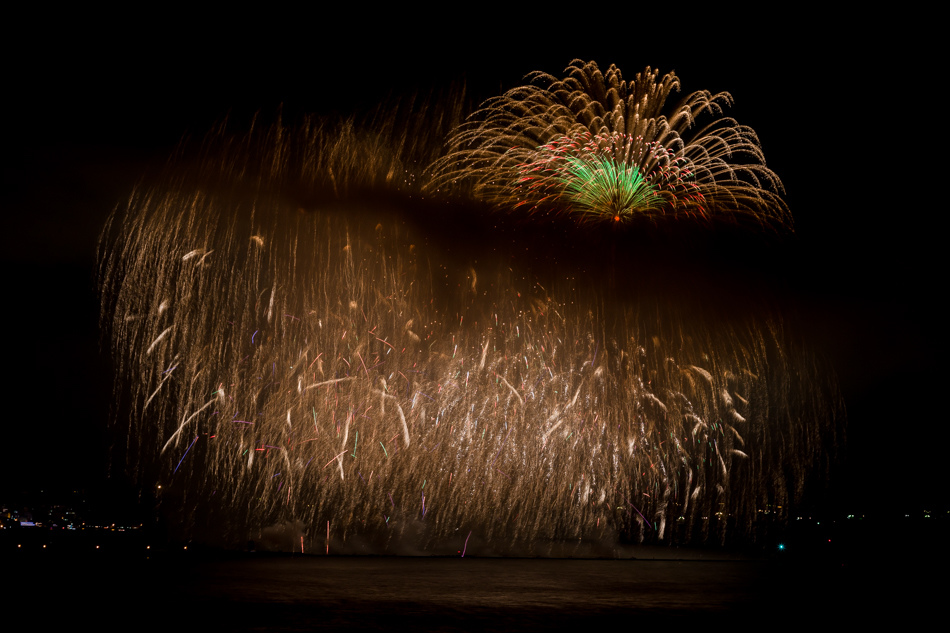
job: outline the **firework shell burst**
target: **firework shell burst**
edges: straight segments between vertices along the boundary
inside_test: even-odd
[[[603,73],[594,62],[573,61],[562,80],[541,72],[529,75],[529,83],[488,101],[456,131],[450,142],[450,151],[433,166],[432,189],[463,187],[468,194],[486,200],[503,210],[568,214],[583,222],[631,222],[639,219],[684,218],[712,221],[749,221],[771,227],[790,225],[790,215],[781,195],[781,180],[767,168],[755,131],[723,115],[723,108],[731,104],[729,93],[693,92],[672,108],[667,103],[681,85],[672,72],[660,78],[657,71],[647,68],[628,82],[615,65]]]
[[[624,85],[613,68],[604,79],[588,65],[575,66],[569,81],[511,92],[489,108],[493,129],[465,124],[454,138],[482,148],[437,155],[442,141],[461,116],[451,101],[422,108],[429,130],[397,113],[363,122],[256,125],[245,135],[215,129],[190,162],[176,157],[151,187],[141,187],[113,214],[100,243],[102,315],[119,372],[117,427],[142,482],[162,485],[163,506],[185,537],[236,544],[259,539],[268,525],[292,526],[306,551],[421,551],[536,552],[554,542],[689,542],[754,536],[765,511],[781,522],[812,481],[826,476],[842,426],[841,403],[828,369],[772,308],[738,310],[730,316],[629,281],[627,262],[618,260],[616,274],[560,259],[564,244],[511,240],[490,227],[461,241],[445,210],[470,193],[466,184],[444,189],[463,175],[496,201],[518,196],[589,200],[586,216],[603,214],[602,192],[620,181],[621,199],[609,213],[680,213],[692,216],[727,196],[751,212],[770,198],[751,185],[727,187],[721,157],[752,133],[729,125],[716,143],[708,131],[683,142],[680,132],[702,111],[714,109],[718,98],[693,95],[668,121],[658,113],[676,81],[647,73]],[[584,81],[594,82],[582,108],[563,106]],[[520,174],[527,184],[490,185],[492,174]],[[542,263],[524,256],[524,243],[549,254]],[[601,179],[593,194],[578,181]]]

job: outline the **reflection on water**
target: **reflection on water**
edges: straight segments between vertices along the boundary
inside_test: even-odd
[[[813,601],[818,594],[812,581],[808,589],[773,563],[758,561],[710,561],[676,560],[654,561],[611,560],[372,558],[312,558],[219,561],[190,567],[187,580],[178,587],[187,603],[196,604],[201,626],[221,626],[237,630],[310,630],[318,626],[357,630],[390,630],[394,627],[445,630],[560,630],[617,624],[617,618],[635,618],[639,624],[671,619],[696,623],[711,619],[765,625],[793,607],[798,615],[828,606]]]
[[[548,559],[347,557],[235,555],[215,558],[188,552],[142,556],[101,551],[67,554],[38,549],[13,556],[9,615],[15,628],[76,624],[83,619],[101,630],[309,631],[316,629],[354,631],[438,630],[443,631],[588,631],[674,623],[681,626],[716,622],[745,629],[827,621],[829,615],[844,617],[851,623],[923,602],[912,583],[880,579],[909,578],[898,569],[868,565],[860,568],[814,560],[806,563],[783,560],[588,560]]]

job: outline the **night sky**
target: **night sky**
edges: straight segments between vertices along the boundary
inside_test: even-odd
[[[199,138],[225,116],[240,124],[258,111],[269,117],[282,105],[286,120],[310,112],[331,114],[364,111],[391,96],[463,82],[479,100],[516,86],[530,70],[559,74],[575,58],[617,64],[629,78],[648,65],[678,74],[685,93],[703,89],[732,92],[736,105],[727,113],[758,132],[768,166],[782,178],[796,223],[794,240],[774,266],[786,299],[801,311],[812,339],[834,362],[849,414],[847,461],[836,479],[831,506],[836,512],[895,513],[947,508],[942,455],[949,439],[943,384],[945,265],[938,249],[940,165],[928,155],[940,139],[928,140],[940,114],[931,108],[936,89],[926,83],[928,50],[885,35],[885,21],[860,25],[845,15],[791,20],[789,35],[778,35],[775,24],[753,17],[661,26],[663,13],[624,30],[622,16],[600,17],[563,15],[542,25],[528,18],[474,16],[465,26],[399,27],[420,18],[397,14],[366,24],[364,16],[340,15],[250,16],[240,24],[171,16],[135,20],[114,29],[90,14],[40,28],[33,19],[4,44],[4,162],[0,192],[3,282],[4,457],[0,463],[0,502],[23,491],[110,490],[123,487],[109,446],[125,442],[108,431],[113,376],[107,355],[100,352],[95,271],[95,241],[106,217],[148,169],[160,165],[183,137]]]

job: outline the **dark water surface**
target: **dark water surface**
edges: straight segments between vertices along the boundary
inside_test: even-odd
[[[606,560],[278,556],[252,555],[225,557],[167,555],[142,559],[79,557],[41,560],[34,556],[20,559],[16,591],[6,593],[21,615],[14,621],[38,631],[53,625],[90,624],[100,630],[303,631],[316,629],[358,631],[429,630],[462,631],[592,630],[603,627],[631,629],[647,625],[721,623],[745,630],[787,624],[867,621],[884,608],[892,612],[901,596],[897,579],[885,587],[866,579],[863,572],[829,565],[748,560]]]
[[[242,605],[267,605],[282,626],[330,624],[383,630],[396,624],[428,628],[506,630],[532,625],[564,625],[629,615],[718,613],[755,605],[754,577],[763,571],[755,564],[668,562],[461,559],[314,559],[235,562],[198,567],[188,593],[193,599],[218,605],[219,609],[242,611]]]

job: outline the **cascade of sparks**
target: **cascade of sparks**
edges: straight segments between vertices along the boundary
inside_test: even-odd
[[[581,277],[567,264],[543,285],[528,263],[480,251],[461,264],[446,236],[413,215],[418,194],[437,201],[488,192],[494,205],[563,206],[585,218],[675,212],[687,217],[754,212],[778,200],[749,184],[726,186],[723,175],[770,174],[763,166],[722,168],[723,144],[754,154],[749,129],[730,125],[683,140],[681,134],[692,118],[721,99],[697,92],[668,120],[657,111],[676,80],[644,87],[649,71],[614,96],[616,108],[593,117],[595,93],[567,125],[560,105],[542,133],[536,133],[535,88],[513,91],[489,107],[505,141],[470,123],[459,127],[453,147],[491,139],[490,148],[431,157],[432,137],[411,144],[388,124],[360,133],[352,124],[271,128],[238,138],[218,130],[204,146],[197,170],[171,168],[156,186],[136,191],[105,228],[101,252],[103,310],[128,407],[128,441],[135,465],[177,500],[186,531],[240,544],[274,523],[301,525],[310,551],[322,549],[324,524],[338,538],[376,542],[382,550],[404,541],[424,550],[476,538],[503,551],[505,545],[571,540],[685,542],[751,534],[764,509],[780,515],[802,494],[804,484],[840,431],[840,403],[826,367],[769,310],[727,320],[648,293],[618,293]],[[399,192],[398,204],[351,193],[367,189]],[[785,216],[781,203],[762,216],[764,223]],[[439,198],[461,176],[477,180]],[[287,192],[333,191],[325,197]]]

